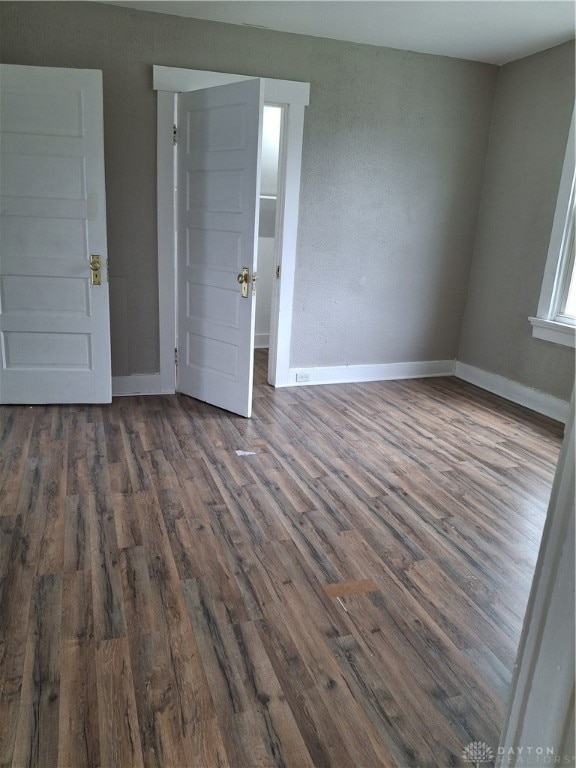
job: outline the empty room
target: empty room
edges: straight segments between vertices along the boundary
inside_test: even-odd
[[[215,768],[447,768],[451,766],[574,766],[574,395],[576,307],[575,257],[574,4],[563,0],[454,0],[131,2],[0,2],[0,766]]]

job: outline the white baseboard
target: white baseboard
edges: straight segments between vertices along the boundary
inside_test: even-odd
[[[281,387],[364,382],[442,376],[455,376],[499,396],[566,424],[569,406],[567,402],[498,375],[458,361],[444,360],[383,364],[318,367],[306,368],[290,368],[287,382],[275,385]],[[162,374],[145,374],[117,377],[112,378],[112,396],[174,394],[175,388],[162,388]],[[308,375],[308,381],[296,381],[296,375]]]
[[[569,403],[560,399],[501,376],[461,362],[456,360],[454,375],[459,378],[499,396],[566,424],[569,407]]]
[[[454,372],[454,360],[445,360],[441,361],[430,361],[361,365],[337,366],[302,368],[290,368],[288,382],[285,386],[300,386],[342,383],[351,383],[416,378],[440,376],[452,376]],[[308,375],[308,381],[297,381],[297,376]]]
[[[126,376],[112,377],[112,396],[145,395],[168,394],[173,394],[175,390],[163,390],[162,383],[162,376],[159,374],[138,374]]]
[[[269,333],[255,333],[255,348],[269,348],[269,343],[270,337]]]

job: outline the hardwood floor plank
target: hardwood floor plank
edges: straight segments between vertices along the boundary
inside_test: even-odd
[[[163,450],[156,448],[150,451],[145,454],[145,458],[149,476],[153,486],[157,493],[161,491],[179,491],[180,487],[177,475],[172,465],[166,458]]]
[[[67,496],[65,502],[64,527],[64,572],[90,570],[90,540],[89,517],[89,496]]]
[[[514,610],[518,595],[516,584],[510,582],[501,568],[493,565],[482,553],[478,551],[456,532],[456,528],[435,519],[419,504],[410,499],[388,496],[381,500],[377,500],[371,507],[371,511],[386,524],[388,523],[408,537],[414,547],[416,545],[426,556],[440,561],[445,569],[457,571],[464,568],[488,587],[492,587]]]
[[[459,650],[425,612],[415,607],[413,613],[400,609],[394,598],[394,593],[389,594],[384,590],[380,593],[343,599],[347,607],[349,616],[354,620],[354,612],[351,608],[351,603],[362,604],[369,616],[354,624],[356,636],[377,658],[383,654],[384,658],[403,657],[398,666],[404,675],[416,672],[422,689],[427,690],[429,700],[439,701],[458,695],[465,688],[468,696],[483,712],[490,713],[493,723],[499,723],[503,714],[504,704],[486,684],[484,680],[466,660],[466,653]],[[374,621],[373,628],[380,630],[368,634],[361,629],[367,621]],[[389,647],[385,653],[376,649],[384,641]],[[445,661],[441,666],[436,663],[439,656]],[[401,688],[402,681],[398,680],[397,689]]]
[[[35,418],[33,409],[27,409],[20,407],[6,412],[5,417],[0,420],[0,516],[14,514],[16,509],[23,475],[28,457],[29,448]]]
[[[142,545],[142,534],[140,528],[138,509],[138,494],[122,492],[113,494],[113,504],[117,543],[119,550]]]
[[[64,642],[62,650],[62,669],[60,685],[60,697],[58,747],[58,766],[80,768],[101,765],[100,750],[100,739],[98,729],[100,718],[97,700],[96,662],[95,643],[87,640],[71,640]]]
[[[253,713],[261,740],[265,747],[269,763],[276,766],[299,766],[313,768],[313,761],[308,751],[267,656],[256,629],[251,621],[227,626],[223,628],[230,654],[230,661],[240,675],[247,698],[246,710]]]
[[[120,413],[121,401],[114,401],[111,406],[103,411],[102,416],[103,427],[106,438],[106,455],[109,466],[118,465],[123,465],[124,453],[124,445],[120,425],[122,418]]]
[[[132,493],[132,485],[128,468],[125,463],[120,462],[118,463],[109,464],[110,485],[112,492],[116,495],[121,495],[130,496]]]
[[[201,516],[207,508],[215,506],[222,506],[224,501],[220,491],[210,472],[207,462],[201,455],[191,459],[187,462],[188,473],[179,476],[180,487],[189,491],[187,495],[187,512],[189,516],[195,517],[195,510],[198,509]]]
[[[60,678],[61,661],[60,657],[61,637],[60,628],[62,612],[62,575],[45,575],[36,579],[30,607],[30,629],[27,639],[21,696],[13,759],[14,765],[56,766],[58,754]]]
[[[233,665],[227,637],[218,622],[210,596],[199,580],[186,580],[183,584],[183,590],[192,625],[206,673],[229,762],[233,766],[258,765],[265,764],[266,751],[261,739],[254,733],[234,727],[236,717],[247,710],[246,694],[239,672]]]
[[[90,553],[95,636],[97,641],[126,636],[126,629],[118,550],[113,512],[105,497],[90,496],[88,506],[90,541]]]
[[[0,580],[0,765],[9,765],[13,756],[22,688],[22,683],[34,573],[33,569],[27,564],[28,541],[22,525],[22,515],[14,517],[14,526],[6,554],[6,569]]]
[[[68,428],[67,475],[67,481],[66,492],[67,496],[79,495],[81,488],[81,480],[86,474],[86,457],[88,433],[86,412],[75,411],[69,414]]]
[[[128,643],[126,637],[99,641],[96,646],[95,661],[98,702],[98,722],[101,765],[106,766],[122,766],[122,768],[136,768],[144,765],[139,732],[139,727]]]
[[[253,545],[240,541],[236,543],[227,539],[223,545],[225,550],[223,563],[229,573],[233,575],[244,602],[247,616],[252,620],[262,618],[262,607],[273,600],[272,594],[269,586],[269,582],[262,573],[255,556]],[[219,516],[218,521],[220,525],[227,519],[223,511]]]
[[[495,725],[488,735],[484,729],[471,733],[455,721],[447,703],[466,689],[468,699],[473,685],[465,671],[460,652],[439,636],[426,630],[428,644],[423,647],[418,638],[412,639],[420,624],[419,620],[411,622],[414,631],[410,634],[400,629],[400,621],[386,618],[380,609],[374,610],[374,595],[357,595],[343,599],[353,624],[352,635],[361,650],[359,654],[363,661],[356,659],[355,666],[371,663],[373,659],[382,659],[376,677],[363,677],[365,684],[374,683],[378,686],[378,677],[382,676],[389,694],[393,696],[400,713],[399,718],[406,716],[408,720],[406,727],[401,729],[405,743],[395,745],[404,750],[407,764],[411,765],[407,744],[414,752],[413,765],[428,764],[429,766],[458,764],[456,758],[461,750],[461,745],[481,737],[495,736],[498,729]],[[439,648],[455,661],[456,675],[451,667],[439,669],[434,660]],[[418,730],[409,737],[410,724],[432,721],[436,724],[434,732]],[[478,707],[494,714],[494,706],[487,696]],[[348,680],[351,673],[339,649],[340,662]],[[340,638],[333,638],[331,645],[342,648]],[[372,717],[376,713],[371,707]],[[351,684],[358,685],[352,678]],[[372,627],[368,633],[365,627]]]
[[[11,564],[11,552],[13,544],[13,537],[18,527],[21,523],[21,519],[14,515],[11,516],[5,515],[0,517],[0,584],[1,586]],[[0,596],[0,606],[3,604]]]
[[[96,672],[96,644],[94,638],[92,601],[92,585],[89,571],[73,571],[63,576],[61,659],[58,758],[58,766],[100,766],[99,724]]]
[[[387,670],[389,685],[396,678],[393,688],[398,698],[411,690],[405,681],[412,681],[413,688],[424,694],[424,701],[437,701],[459,695],[466,680],[471,679],[470,689],[477,689],[484,709],[493,713],[497,708],[482,682],[477,679],[469,665],[463,662],[463,655],[418,606],[413,605],[411,610],[398,606],[393,591],[389,595],[387,588],[378,593],[360,594],[341,598],[349,623],[350,632],[367,652],[369,658],[381,659],[383,665]],[[435,662],[439,654],[446,662],[440,666]],[[410,705],[413,710],[416,705],[415,699]]]
[[[418,766],[424,768],[454,764],[455,754],[451,752],[450,747],[456,752],[458,748],[457,742],[439,744],[436,740],[425,741],[419,732],[412,708],[407,707],[405,699],[401,699],[403,708],[396,700],[386,680],[388,676],[385,670],[376,669],[355,639],[351,636],[334,638],[333,644],[340,664],[345,674],[346,679],[358,700],[362,701],[364,709],[389,746],[398,766]],[[408,679],[406,685],[416,683],[414,679]]]
[[[260,620],[255,623],[260,639],[300,731],[303,740],[316,768],[338,765],[354,765],[354,759],[348,751],[345,741],[334,725],[329,710],[323,702],[316,697],[312,698],[314,686],[313,680],[298,653],[298,649],[281,616],[272,605],[268,607],[268,619]]]
[[[359,593],[378,591],[378,587],[372,579],[363,579],[359,580],[324,585],[324,589],[327,595],[334,598],[352,594]]]
[[[0,582],[0,614],[3,618],[0,622],[0,666],[2,677],[9,680],[22,675],[34,576],[36,566],[35,559],[38,555],[43,529],[44,516],[41,508],[38,509],[38,498],[42,491],[42,468],[38,459],[31,459],[27,461],[17,507],[16,520],[7,557],[9,565],[6,573]]]
[[[177,694],[177,686],[170,668],[169,653],[163,638],[157,634],[138,634],[130,636],[130,648],[131,664],[134,680],[135,694],[144,764],[148,766],[186,765],[192,756],[186,736],[182,728],[182,714]]]
[[[144,546],[136,546],[123,549],[119,554],[124,610],[128,635],[138,635],[143,633],[154,634],[160,631],[161,625],[154,610],[154,603],[153,590],[149,572],[146,552]]]
[[[148,467],[144,459],[144,452],[139,434],[124,427],[124,422],[121,422],[121,430],[125,456],[125,460],[127,464],[131,484],[134,491],[141,491],[151,489],[151,483],[148,471]]]
[[[314,617],[315,625],[324,636],[329,638],[341,634],[348,634],[349,628],[342,616],[340,605],[330,598],[299,550],[292,541],[270,543],[257,553],[257,561],[263,576],[270,583],[269,592],[277,595],[281,602],[289,601],[294,594],[306,595],[306,607]]]
[[[235,449],[219,450],[214,453],[220,464],[225,466],[236,487],[241,488],[254,484],[254,474],[252,470],[252,465],[255,461],[260,462],[265,454],[263,451],[254,451],[258,447],[252,444],[244,446],[244,441],[239,437],[233,444],[241,447]],[[236,450],[243,450],[249,453],[255,453],[255,456],[249,455],[240,456],[236,454]]]
[[[192,740],[194,754],[207,754],[201,725],[204,720],[211,721],[215,715],[212,697],[188,614],[161,509],[155,495],[149,492],[141,495],[142,501],[140,518],[144,543],[148,557],[148,569],[150,577],[151,597],[150,602],[156,624],[167,645],[170,670],[173,677],[175,694],[180,704],[180,717],[182,730],[185,737]]]
[[[294,588],[290,595],[290,601],[285,604],[283,612],[287,620],[288,629],[303,661],[311,675],[314,684],[309,693],[313,701],[320,698],[330,712],[335,727],[349,746],[349,750],[358,764],[375,765],[391,765],[395,764],[386,746],[379,739],[370,721],[362,712],[358,703],[351,694],[332,655],[328,650],[327,639],[315,625],[314,614],[310,612],[305,602]],[[269,611],[270,606],[265,606],[263,611],[266,618],[273,618]]]
[[[13,763],[14,747],[16,738],[16,733],[22,688],[22,676],[10,678],[4,675],[0,680],[0,766],[11,766]]]
[[[178,588],[180,583],[178,572],[172,551],[161,508],[157,498],[153,491],[138,493],[138,499],[139,517],[149,576],[151,589],[152,610],[162,630],[167,633],[171,624],[176,625],[181,621],[185,613],[185,608]]]
[[[63,574],[63,591],[62,604],[63,608],[62,617],[61,634],[63,641],[85,641],[94,639],[94,619],[92,593],[92,583],[90,571],[76,571]]]
[[[452,641],[457,648],[461,649],[474,647],[482,642],[488,642],[491,648],[495,648],[499,658],[512,667],[517,651],[501,628],[489,621],[473,602],[448,578],[444,572],[431,561],[420,561],[407,568],[404,582],[405,586],[434,621]],[[430,584],[435,586],[434,596],[430,595]],[[453,609],[458,606],[457,612]]]
[[[64,565],[64,550],[65,530],[67,447],[65,442],[61,440],[51,440],[49,458],[45,468],[45,481],[43,487],[43,492],[40,502],[44,508],[45,516],[44,528],[41,540],[37,563],[37,574],[62,573]]]
[[[184,510],[181,494],[175,491],[167,490],[159,490],[157,494],[160,509],[162,513],[167,537],[171,550],[173,559],[180,579],[193,578],[198,574],[198,560],[202,558],[198,551],[198,546],[194,539],[194,523],[191,524]]]
[[[49,449],[52,438],[52,424],[57,408],[49,406],[38,406],[33,409],[34,420],[28,453],[28,458],[47,458],[49,455]]]
[[[466,650],[465,654],[471,665],[486,683],[490,689],[499,700],[506,701],[512,678],[511,670],[500,661],[490,649],[484,645],[479,645],[474,648]]]

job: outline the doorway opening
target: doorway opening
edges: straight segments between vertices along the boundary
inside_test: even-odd
[[[274,291],[277,268],[279,273],[279,264],[277,248],[277,220],[279,185],[279,164],[282,117],[282,107],[264,104],[261,158],[258,244],[258,253],[257,260],[258,276],[255,329],[255,349],[269,349],[271,333]]]
[[[292,321],[303,133],[305,107],[309,104],[309,83],[261,78],[264,88],[264,105],[281,110],[280,137],[278,153],[278,183],[274,219],[274,274],[269,333],[269,357],[268,382],[276,387],[292,385],[289,361]],[[160,322],[160,366],[161,392],[166,393],[175,392],[176,304],[176,242],[175,215],[177,204],[177,192],[175,183],[176,159],[174,136],[177,94],[253,79],[252,76],[153,66],[153,86],[158,96],[157,129],[158,271]],[[255,338],[256,344],[265,343],[265,339]],[[271,217],[265,214],[268,224]],[[273,200],[263,205],[273,205]]]

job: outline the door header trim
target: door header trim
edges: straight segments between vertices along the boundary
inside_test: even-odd
[[[159,91],[184,92],[233,83],[256,78],[251,75],[233,74],[153,65],[153,89]],[[269,78],[261,78],[264,82],[264,96],[266,104],[299,104],[305,106],[309,105],[310,84],[303,82],[273,79]]]

